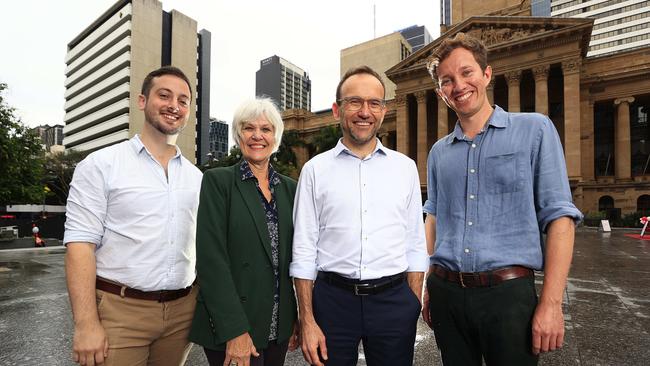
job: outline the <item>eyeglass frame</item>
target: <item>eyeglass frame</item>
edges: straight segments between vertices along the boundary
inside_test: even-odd
[[[386,108],[386,100],[382,99],[374,98],[366,99],[356,96],[352,96],[348,97],[344,97],[336,101],[340,104],[344,102],[349,106],[353,108],[348,108],[349,111],[354,112],[358,111],[362,109],[366,103],[369,110],[376,113],[380,112]],[[350,105],[350,101],[355,99],[362,101],[361,105],[356,109]],[[370,103],[374,101],[380,102],[379,109],[374,111]]]

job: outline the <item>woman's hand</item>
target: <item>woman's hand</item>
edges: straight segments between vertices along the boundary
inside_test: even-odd
[[[250,366],[250,359],[251,355],[255,357],[260,356],[256,349],[248,332],[247,332],[239,336],[230,340],[226,344],[226,351],[223,366],[228,366],[234,363],[240,366]]]

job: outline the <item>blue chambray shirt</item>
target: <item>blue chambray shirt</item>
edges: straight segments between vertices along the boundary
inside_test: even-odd
[[[563,216],[571,217],[578,224],[582,219],[582,215],[572,202],[561,142],[553,124],[546,116],[535,113],[508,113],[496,106],[484,129],[472,140],[465,137],[458,121],[452,133],[436,142],[430,151],[427,164],[428,178],[428,198],[423,207],[424,212],[436,216],[436,239],[435,252],[431,259],[432,264],[439,264],[453,271],[474,272],[491,270],[512,265],[519,265],[538,270],[543,268],[543,240],[541,235],[552,221]]]

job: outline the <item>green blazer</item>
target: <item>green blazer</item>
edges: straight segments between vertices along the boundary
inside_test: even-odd
[[[271,256],[271,245],[264,211],[254,180],[241,181],[240,163],[233,166],[208,170],[203,177],[197,219],[196,253],[197,259],[196,266],[199,288],[196,308],[189,337],[190,341],[210,349],[224,350],[227,341],[248,331],[257,350],[266,348],[270,331],[275,285]],[[291,261],[293,232],[292,215],[296,181],[280,174],[281,183],[274,187],[279,219],[279,254],[280,292],[278,335],[278,342],[286,341],[290,337],[297,314],[295,295],[289,272],[289,265]]]

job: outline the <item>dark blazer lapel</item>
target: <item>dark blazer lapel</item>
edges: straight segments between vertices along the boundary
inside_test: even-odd
[[[275,187],[277,208],[278,208],[279,222],[279,252],[280,256],[279,259],[280,266],[289,262],[289,248],[288,243],[292,243],[292,233],[289,231],[292,226],[292,218],[293,210],[290,203],[288,187],[285,181],[281,178],[281,182]]]
[[[253,220],[257,229],[257,231],[269,260],[272,261],[270,240],[264,211],[254,181],[250,180],[242,181],[240,172],[239,171],[239,164],[236,165],[235,180],[236,185],[243,200],[247,206]]]

